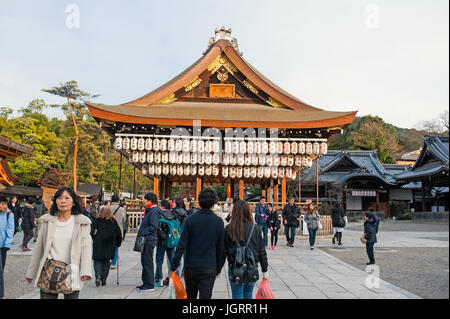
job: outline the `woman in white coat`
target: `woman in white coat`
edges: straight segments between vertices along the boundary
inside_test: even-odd
[[[82,210],[77,196],[71,188],[62,187],[55,193],[52,207],[49,214],[43,215],[40,219],[41,224],[36,245],[25,279],[30,283],[35,280],[34,286],[41,288],[41,299],[58,299],[58,293],[63,293],[65,299],[78,299],[84,282],[92,278],[92,240],[90,234],[90,220],[82,214]],[[60,275],[67,273],[67,277]]]

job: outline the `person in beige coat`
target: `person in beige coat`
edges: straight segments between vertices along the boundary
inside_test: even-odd
[[[34,287],[36,287],[45,263],[47,259],[52,259],[61,261],[71,266],[72,278],[72,293],[63,295],[65,299],[78,299],[79,293],[83,286],[83,283],[92,278],[92,240],[90,234],[90,220],[82,214],[82,210],[77,196],[71,188],[66,187],[62,187],[54,194],[54,201],[50,213],[42,216],[40,220],[41,224],[36,245],[33,254],[26,276],[26,280],[30,283],[34,280]],[[57,299],[59,295],[55,294],[46,293],[41,290],[41,299]]]

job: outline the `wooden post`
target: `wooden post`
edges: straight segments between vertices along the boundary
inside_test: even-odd
[[[230,181],[231,195],[231,197],[234,197],[235,191],[234,185],[234,181],[232,178]]]
[[[202,185],[202,179],[199,177],[197,177],[196,180],[196,199],[198,202],[198,198],[200,191],[201,193]]]
[[[298,191],[299,197],[298,195],[299,203],[300,205],[301,203],[301,170],[299,170],[298,175]]]
[[[282,200],[282,207],[284,208],[286,201],[286,177],[283,177],[282,182],[282,188],[281,192],[282,197],[281,202]]]
[[[379,211],[379,193],[377,189],[376,194],[376,211]]]
[[[239,181],[239,195],[240,199],[244,199],[244,181],[245,180],[241,179]]]
[[[425,186],[422,180],[422,184],[421,182],[422,186],[421,185],[422,190],[422,212],[425,212],[426,210],[425,194]]]
[[[73,189],[76,193],[77,189],[77,159],[78,141],[79,138],[77,126],[75,119],[75,118],[71,104],[69,97],[67,97],[68,104],[73,122],[75,131],[74,153],[73,158]]]
[[[119,172],[119,178],[118,193],[119,199],[121,194],[121,189],[122,173],[122,155],[120,155]]]
[[[159,179],[158,177],[154,177],[153,182],[154,183],[153,187],[153,191],[154,193],[157,197],[159,200]]]
[[[227,185],[227,198],[231,198],[233,197],[231,193],[231,186],[229,182]]]
[[[319,158],[317,158],[316,161],[316,206],[318,209],[319,203]]]
[[[271,187],[272,179],[269,184],[267,186],[267,202],[272,202],[271,197]]]
[[[136,199],[137,197],[137,190],[136,173],[136,166],[133,165],[133,198]]]
[[[278,194],[279,185],[277,184],[274,188],[274,202],[278,202],[279,200],[279,192]]]

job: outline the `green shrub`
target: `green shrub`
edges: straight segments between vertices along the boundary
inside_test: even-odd
[[[412,216],[410,211],[409,210],[405,210],[403,213],[399,214],[400,215],[396,218],[399,220],[411,220]]]

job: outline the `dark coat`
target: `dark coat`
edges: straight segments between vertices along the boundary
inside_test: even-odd
[[[295,205],[291,206],[288,203],[283,209],[282,213],[283,221],[283,225],[285,220],[288,222],[284,225],[286,226],[290,226],[299,227],[299,219],[301,215],[301,212],[299,207]]]
[[[255,221],[258,225],[262,225],[267,224],[268,212],[268,208],[267,204],[263,206],[259,202],[256,206],[255,211]]]
[[[13,215],[14,213],[15,229],[17,230],[19,226],[19,219],[22,218],[20,206],[18,202],[17,201],[14,207],[13,207],[12,203],[8,203],[8,207]]]
[[[163,222],[159,222],[158,227],[158,240],[157,245],[160,246],[164,246],[165,239],[167,238],[169,230],[169,226],[165,223]],[[176,217],[174,213],[170,210],[166,209],[161,212],[160,216],[160,220],[161,218],[169,221],[175,219]]]
[[[157,241],[158,239],[157,231],[158,231],[159,218],[162,211],[159,206],[156,205],[145,209],[145,215],[142,221],[138,231],[138,236],[145,236],[148,241]]]
[[[281,229],[280,228],[280,223],[279,214],[274,208],[271,213],[270,211],[269,213],[268,222],[268,226],[270,230],[270,227],[276,227],[277,230]]]
[[[122,241],[122,237],[121,232],[116,220],[114,218],[109,220],[105,219],[94,219],[91,225],[91,236],[93,240],[93,260],[104,260],[113,259],[115,255],[115,251],[116,247],[120,247]]]
[[[244,221],[244,240],[240,242],[240,246],[244,246],[249,238],[252,226],[254,225],[253,233],[248,245],[252,251],[256,262],[261,264],[262,272],[267,272],[268,268],[268,261],[266,252],[265,248],[265,244],[258,226],[251,222]],[[229,225],[227,225],[225,229],[225,247],[224,252],[222,258],[221,266],[223,266],[227,258],[229,265],[233,265],[236,257],[236,253],[237,243],[231,240],[229,233]]]
[[[331,219],[332,217],[332,226],[335,227],[342,227],[338,225],[338,223],[340,218],[346,216],[345,210],[340,207],[337,207],[332,210]]]
[[[182,225],[184,225],[184,222],[187,216],[188,216],[187,212],[184,208],[180,207],[176,208],[175,207],[172,211],[177,219],[180,223]]]
[[[380,220],[373,214],[371,215],[367,221],[364,222],[364,231],[365,235],[364,237],[367,241],[367,243],[375,243],[377,242],[377,238],[376,234],[378,233],[378,228]]]
[[[22,220],[21,227],[24,229],[32,229],[36,227],[34,222],[35,210],[34,206],[29,204],[25,204],[24,208],[22,210]]]

